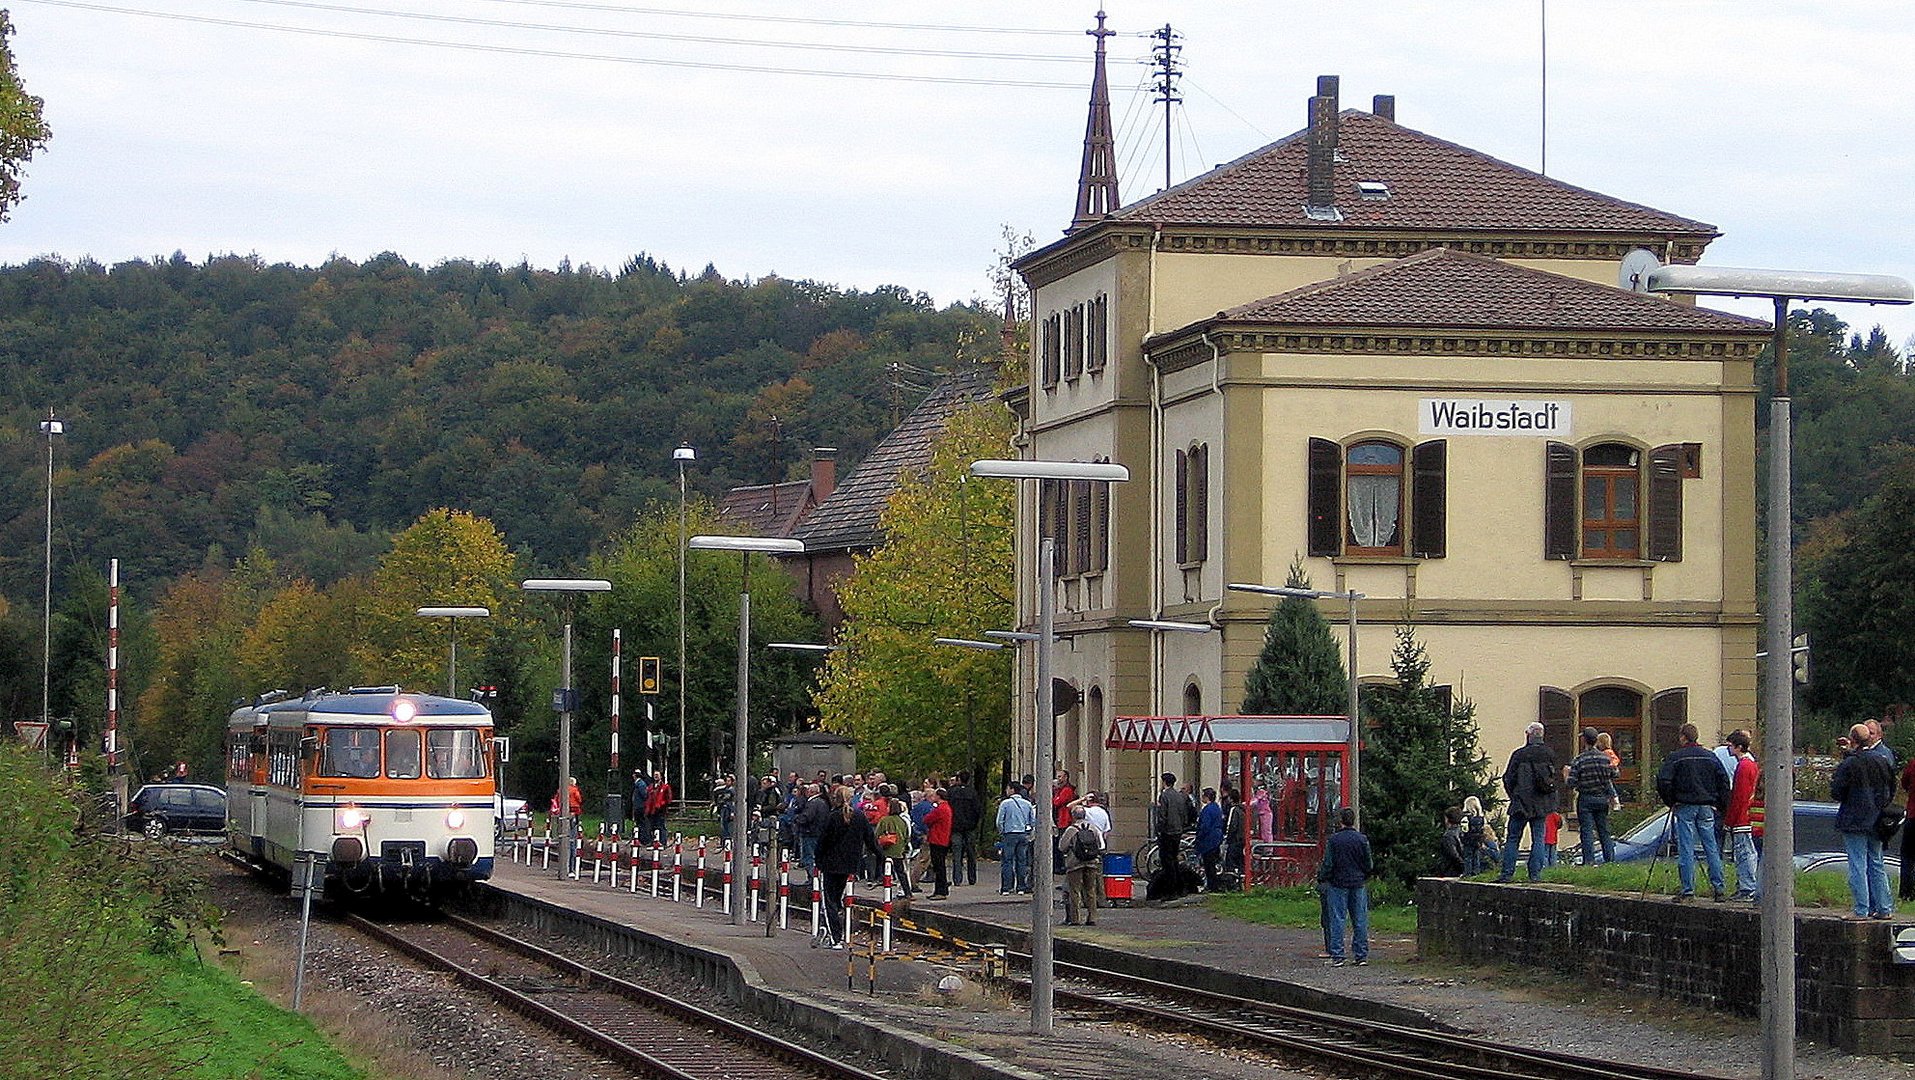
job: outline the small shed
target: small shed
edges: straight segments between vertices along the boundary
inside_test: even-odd
[[[846,735],[818,731],[783,735],[771,739],[773,768],[782,780],[794,771],[806,780],[812,780],[820,770],[829,775],[849,774],[857,770],[856,740]]]
[[[1238,791],[1245,804],[1244,850],[1241,854],[1244,886],[1297,884],[1313,880],[1327,839],[1335,830],[1336,811],[1349,802],[1347,758],[1349,723],[1344,716],[1122,716],[1112,719],[1105,746],[1115,750],[1219,752],[1224,780]]]

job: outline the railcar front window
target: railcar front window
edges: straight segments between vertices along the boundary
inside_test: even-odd
[[[321,750],[318,770],[321,776],[368,779],[376,778],[379,774],[378,731],[368,728],[329,728],[324,733],[321,743]]]
[[[417,779],[421,774],[421,753],[419,731],[410,729],[387,731],[385,741],[385,775],[392,779]]]
[[[428,776],[442,779],[462,779],[483,778],[486,774],[486,761],[480,739],[480,732],[475,729],[432,729],[427,732],[428,762]]]

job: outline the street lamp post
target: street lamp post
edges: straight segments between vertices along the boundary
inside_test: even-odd
[[[1054,623],[1054,541],[1050,537],[1040,538],[1035,590],[1038,612],[1035,702],[1035,735],[1033,749],[1034,805],[1038,810],[1033,845],[1031,964],[1032,1032],[1043,1037],[1054,1032],[1053,1008],[1052,841],[1054,823],[1050,805],[1053,776],[1054,718],[1053,714],[1052,659],[1055,646]],[[985,459],[971,463],[970,475],[1025,480],[1120,482],[1129,480],[1129,470],[1120,464],[1023,460]]]
[[[1357,638],[1358,624],[1358,602],[1367,596],[1353,590],[1343,592],[1243,583],[1226,584],[1228,590],[1311,600],[1340,599],[1347,601],[1346,645],[1347,719],[1347,775],[1349,790],[1348,806],[1358,814],[1358,827],[1361,823],[1359,777],[1360,734]]]
[[[678,792],[682,798],[687,790],[686,760],[687,706],[686,583],[686,568],[688,544],[687,519],[687,488],[686,469],[696,458],[696,450],[688,444],[682,442],[672,453],[677,468],[679,504],[678,585],[678,659],[679,779]]]
[[[40,429],[47,438],[47,473],[45,527],[45,570],[43,600],[43,665],[41,721],[45,731],[51,732],[50,715],[50,645],[54,456],[54,436],[64,435],[64,422],[55,418],[50,409],[48,419],[40,423]],[[43,736],[43,752],[50,752],[51,737]]]
[[[576,841],[569,803],[571,772],[571,744],[573,717],[577,703],[577,695],[572,683],[573,612],[569,601],[566,607],[562,648],[561,685],[554,693],[554,707],[560,714],[560,738],[556,804],[561,848],[560,878],[569,877]],[[527,579],[520,584],[523,590],[573,594],[611,591],[611,582],[601,579]]]
[[[447,675],[447,697],[456,699],[456,664],[457,660],[458,620],[462,618],[482,618],[491,616],[489,608],[481,606],[458,607],[454,606],[429,606],[416,609],[415,616],[431,618],[447,618],[450,628],[450,642]]]
[[[739,609],[732,797],[733,801],[731,860],[731,924],[743,925],[746,917],[748,854],[743,838],[748,818],[746,789],[751,776],[748,753],[749,666],[750,614],[749,559],[752,552],[795,554],[804,552],[803,542],[794,539],[702,535],[689,538],[688,549],[734,551],[741,553],[742,576]],[[684,758],[681,744],[681,771]]]
[[[1764,297],[1774,303],[1773,347],[1776,385],[1771,399],[1767,557],[1763,731],[1766,857],[1761,864],[1761,1021],[1764,1080],[1789,1080],[1794,1076],[1795,964],[1793,849],[1794,752],[1791,649],[1793,630],[1792,583],[1791,407],[1787,374],[1787,311],[1790,300],[1907,304],[1915,299],[1910,283],[1897,277],[1672,265],[1650,269],[1645,285],[1649,292]]]

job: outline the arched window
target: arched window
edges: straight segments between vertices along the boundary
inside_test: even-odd
[[[1583,452],[1582,487],[1582,553],[1584,558],[1636,559],[1641,549],[1640,451],[1632,447],[1613,443],[1590,447]]]
[[[1402,555],[1401,523],[1404,486],[1404,451],[1397,445],[1380,441],[1357,443],[1349,448],[1345,460],[1346,524],[1345,553],[1353,555]]]
[[[1204,715],[1202,705],[1202,697],[1201,690],[1194,681],[1186,684],[1183,694],[1183,716],[1195,716]]]

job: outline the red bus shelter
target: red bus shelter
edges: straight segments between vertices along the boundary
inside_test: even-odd
[[[1113,719],[1106,737],[1106,748],[1142,751],[1219,752],[1222,776],[1244,801],[1244,887],[1313,882],[1326,840],[1335,830],[1336,810],[1348,803],[1347,753],[1348,721],[1344,716],[1121,716]]]

